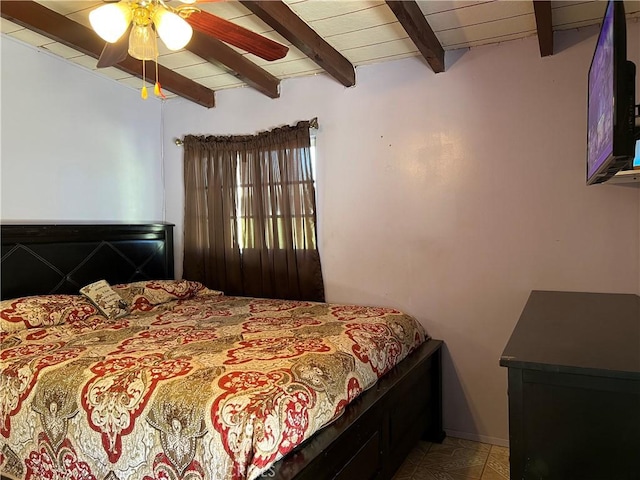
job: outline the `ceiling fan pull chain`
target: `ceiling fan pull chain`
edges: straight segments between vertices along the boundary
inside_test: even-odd
[[[155,75],[156,80],[154,88],[154,94],[157,96],[161,97],[162,99],[166,99],[165,95],[162,91],[161,85],[158,79],[158,65],[157,58],[156,56],[155,63],[155,71],[156,77]]]
[[[146,77],[145,68],[145,60],[142,60],[142,78],[143,86],[141,92],[141,98],[145,100],[148,98],[147,88],[145,82]]]

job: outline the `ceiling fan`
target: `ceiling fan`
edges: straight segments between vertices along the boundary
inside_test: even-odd
[[[112,66],[124,60],[128,55],[141,60],[157,60],[157,43],[156,34],[170,50],[179,50],[188,44],[194,30],[210,36],[267,60],[272,61],[282,58],[289,52],[287,47],[222,18],[197,8],[196,4],[220,0],[177,0],[182,3],[174,7],[168,4],[172,0],[121,0],[116,2],[110,1],[90,12],[89,19],[93,29],[106,43],[97,63],[98,68]]]

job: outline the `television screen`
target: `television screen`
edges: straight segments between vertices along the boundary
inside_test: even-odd
[[[589,73],[588,138],[588,170],[587,175],[590,179],[603,165],[613,151],[614,97],[613,87],[614,83],[613,18],[613,5],[611,1],[607,7]]]
[[[588,75],[587,170],[587,184],[600,183],[607,180],[620,170],[632,167],[635,146],[634,133],[635,65],[626,58],[627,47],[626,22],[624,10],[624,2],[609,0],[606,7]]]

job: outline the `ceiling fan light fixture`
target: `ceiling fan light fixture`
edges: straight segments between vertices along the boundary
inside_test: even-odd
[[[153,21],[156,27],[158,34],[168,49],[173,50],[179,50],[185,47],[191,38],[193,31],[189,23],[178,15],[162,7],[158,7],[153,14]]]
[[[90,24],[96,33],[105,41],[111,43],[115,43],[126,31],[131,21],[132,15],[130,8],[126,2],[119,2],[104,5],[90,12],[89,17]]]
[[[147,25],[133,25],[129,38],[129,42],[128,53],[133,57],[140,60],[154,60],[158,57],[157,41],[156,36],[150,23]]]

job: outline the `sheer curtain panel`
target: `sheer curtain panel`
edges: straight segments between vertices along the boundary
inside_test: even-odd
[[[324,301],[324,291],[319,253],[317,247],[315,190],[311,158],[309,122],[299,122],[296,126],[278,128],[252,136],[186,136],[184,140],[185,226],[184,278],[201,281],[211,288],[221,290],[230,295]]]

